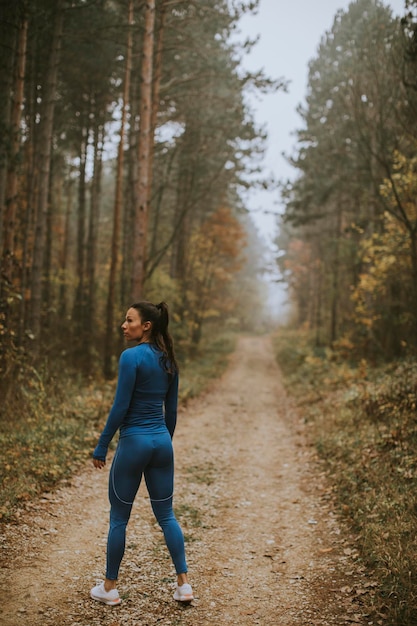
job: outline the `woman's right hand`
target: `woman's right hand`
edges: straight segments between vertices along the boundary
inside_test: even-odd
[[[102,469],[105,466],[106,462],[102,460],[93,458],[93,463],[94,467],[98,469]]]

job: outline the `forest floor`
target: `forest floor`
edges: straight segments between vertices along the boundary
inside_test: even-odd
[[[165,625],[222,626],[227,625],[302,626],[374,623],[363,614],[362,599],[375,587],[372,579],[358,561],[353,538],[338,520],[332,501],[331,488],[295,406],[284,391],[269,337],[242,337],[224,375],[203,394],[180,411],[175,437],[176,471],[175,507],[185,535],[190,578],[196,598],[190,605],[181,605],[172,599],[175,576],[161,534],[152,517],[145,487],[141,486],[128,528],[127,548],[117,587],[124,602],[116,607],[108,607],[90,599],[89,590],[103,575],[108,517],[107,486],[108,468],[100,472],[89,464],[68,483],[25,506],[13,522],[3,525],[1,536],[1,586],[0,625],[5,626],[142,626]]]

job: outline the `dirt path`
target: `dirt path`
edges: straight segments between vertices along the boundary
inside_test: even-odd
[[[119,591],[125,601],[118,607],[106,607],[90,600],[88,591],[103,574],[108,513],[106,473],[95,471],[89,466],[68,485],[30,505],[17,524],[8,524],[1,539],[2,567],[0,577],[2,587],[1,626],[142,626],[165,625],[221,626],[225,624],[281,626],[368,624],[368,620],[360,614],[360,597],[373,585],[354,563],[355,552],[348,537],[341,532],[331,506],[328,487],[311,446],[306,441],[301,420],[283,390],[268,338],[242,338],[225,375],[203,396],[181,411],[175,439],[176,460],[176,509],[186,537],[190,576],[197,598],[187,608],[172,601],[172,582],[176,579],[159,530],[152,519],[145,489],[141,488],[128,529],[127,550],[120,574]]]

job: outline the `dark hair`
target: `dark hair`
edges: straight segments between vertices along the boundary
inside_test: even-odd
[[[156,305],[147,301],[141,301],[131,305],[131,308],[136,309],[139,313],[143,323],[147,321],[151,322],[151,342],[163,352],[162,361],[163,367],[168,373],[172,374],[178,371],[178,367],[175,356],[172,338],[168,330],[169,318],[168,305],[163,301]]]

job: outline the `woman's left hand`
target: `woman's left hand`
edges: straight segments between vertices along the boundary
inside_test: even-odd
[[[98,469],[102,469],[105,465],[106,463],[105,461],[93,458],[93,463],[94,467]]]

